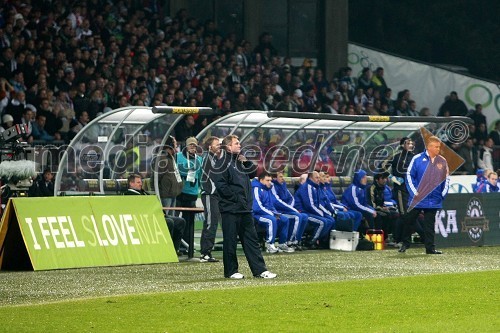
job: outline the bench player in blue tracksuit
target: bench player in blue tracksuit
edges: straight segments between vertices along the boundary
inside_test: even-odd
[[[282,172],[278,172],[273,178],[273,185],[271,189],[274,199],[274,205],[277,211],[288,218],[290,222],[288,230],[288,245],[293,247],[296,250],[302,250],[301,241],[308,222],[308,214],[299,212],[294,206],[295,202],[294,198],[288,189]]]
[[[325,208],[321,203],[319,188],[320,177],[318,171],[314,171],[309,174],[305,183],[298,188],[295,194],[295,207],[300,212],[305,212],[308,216],[308,222],[314,225],[313,237],[309,245],[312,249],[318,247],[317,241],[319,240],[326,243],[328,241],[330,232],[335,225],[335,221],[333,217],[328,215]]]
[[[376,210],[372,207],[370,205],[366,196],[367,176],[367,172],[361,169],[354,173],[352,184],[343,192],[342,198],[342,204],[348,207],[348,209],[360,212],[367,221],[370,228],[373,228],[374,224],[374,219],[377,215]],[[360,226],[359,230],[363,235],[366,231],[366,227]]]
[[[340,231],[357,231],[361,223],[362,219],[362,215],[360,212],[353,210],[349,210],[345,205],[338,203],[335,195],[332,189],[331,178],[329,174],[325,172],[320,172],[320,188],[324,189],[325,199],[325,204],[326,208],[332,212],[336,217],[336,229]]]
[[[289,219],[277,211],[274,206],[274,200],[272,192],[271,194],[272,178],[268,172],[264,172],[259,175],[258,179],[254,179],[252,182],[253,198],[254,196],[253,207],[253,216],[258,225],[266,230],[266,247],[268,253],[287,252],[287,253],[294,252],[294,249],[287,246]],[[277,248],[275,245],[275,240],[279,230],[279,244]]]

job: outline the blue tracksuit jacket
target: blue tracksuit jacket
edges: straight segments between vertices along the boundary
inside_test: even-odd
[[[369,202],[366,196],[366,185],[362,185],[360,182],[361,180],[367,173],[363,170],[358,170],[354,175],[352,184],[345,190],[342,196],[342,204],[343,204],[350,209],[358,211],[362,213],[366,213],[373,214],[375,211],[375,209],[369,205]]]
[[[448,191],[449,183],[449,177],[447,177],[447,163],[445,158],[439,155],[435,157],[434,162],[432,162],[426,150],[425,152],[415,155],[409,165],[406,178],[406,184],[409,194],[409,206],[422,209],[438,209],[442,208],[442,202]],[[418,192],[418,196],[414,195]]]
[[[271,192],[271,189],[260,183],[259,179],[252,179],[252,189],[254,197],[253,205],[252,210],[253,208],[253,215],[256,216],[269,215],[273,215],[278,214],[274,206],[274,201],[273,196]]]
[[[288,189],[286,183],[280,184],[277,180],[273,179],[273,187],[270,189],[274,197],[274,206],[279,212],[284,213],[298,213],[298,210],[294,206],[295,202],[294,198]]]
[[[321,203],[320,196],[319,185],[308,179],[305,183],[299,187],[295,194],[295,208],[302,212],[314,215],[318,215],[322,217],[326,215],[325,213],[325,209]]]

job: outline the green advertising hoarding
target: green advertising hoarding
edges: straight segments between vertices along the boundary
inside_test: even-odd
[[[21,261],[23,256],[19,252],[19,240],[22,239],[33,269],[40,270],[83,267],[141,264],[174,262],[178,261],[159,201],[155,196],[108,196],[104,197],[61,197],[39,198],[15,198],[10,200],[2,224],[0,234],[4,234],[1,261],[9,261],[9,266],[15,267],[16,254]]]

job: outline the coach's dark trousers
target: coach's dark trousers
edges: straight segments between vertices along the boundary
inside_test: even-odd
[[[213,248],[215,240],[219,220],[221,219],[221,215],[219,209],[219,197],[216,195],[208,195],[202,194],[201,198],[204,208],[205,221],[203,223],[203,227],[201,235],[200,244],[201,249],[200,251],[201,255],[206,255],[210,254]]]
[[[424,215],[423,225],[424,241],[425,247],[427,252],[435,250],[434,238],[435,230],[435,216],[438,209],[425,209],[415,208],[408,212],[403,225],[403,244],[409,249],[411,242],[411,237],[412,231],[416,223],[417,218],[422,210]]]
[[[253,221],[253,217],[251,213],[246,213],[234,214],[226,212],[222,214],[223,248],[223,254],[224,276],[229,277],[238,271],[238,262],[236,253],[237,241],[238,235],[242,244],[244,252],[250,268],[253,275],[256,276],[267,270],[263,257],[260,250],[257,235]]]

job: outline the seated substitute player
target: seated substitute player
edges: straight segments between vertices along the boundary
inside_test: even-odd
[[[345,190],[342,196],[342,203],[348,207],[348,208],[361,213],[367,222],[369,228],[373,228],[374,223],[373,222],[375,217],[377,217],[377,213],[375,209],[371,207],[366,197],[367,175],[365,170],[359,169],[354,175],[352,184]],[[366,226],[362,224],[358,230],[362,234],[366,234]]]
[[[336,230],[343,231],[357,231],[360,225],[363,218],[361,213],[357,211],[352,210],[348,210],[346,206],[338,202],[334,193],[332,189],[331,177],[328,173],[324,172],[320,172],[320,186],[323,190],[326,197],[325,205],[336,217]]]
[[[396,235],[399,229],[399,214],[396,201],[392,197],[392,189],[387,184],[389,173],[387,172],[381,172],[374,175],[374,182],[369,186],[368,195],[369,201],[372,207],[374,207],[377,212],[377,216],[374,223],[376,229],[382,229],[384,232],[384,240],[387,240],[389,233]]]
[[[254,199],[253,204],[253,216],[258,225],[266,230],[266,248],[268,253],[284,252],[289,253],[294,252],[293,248],[287,246],[288,232],[289,221],[287,217],[277,212],[274,206],[274,200],[271,192],[272,178],[270,174],[266,172],[262,172],[256,180],[255,178],[252,182],[253,195]],[[275,240],[279,230],[279,244],[277,248],[275,245]]]
[[[295,201],[294,198],[288,189],[282,172],[279,172],[273,176],[273,184],[271,191],[274,197],[274,206],[278,212],[285,216],[289,219],[288,238],[288,245],[295,249],[300,251],[303,250],[301,243],[304,232],[308,222],[308,215],[304,213],[299,212],[294,206]]]
[[[295,208],[300,212],[306,213],[308,216],[308,222],[314,226],[313,236],[310,242],[309,247],[313,249],[318,248],[318,240],[325,246],[327,245],[331,229],[335,226],[335,221],[333,217],[326,213],[328,211],[321,203],[319,184],[320,178],[318,171],[314,171],[309,173],[306,182],[299,187],[295,194]]]

